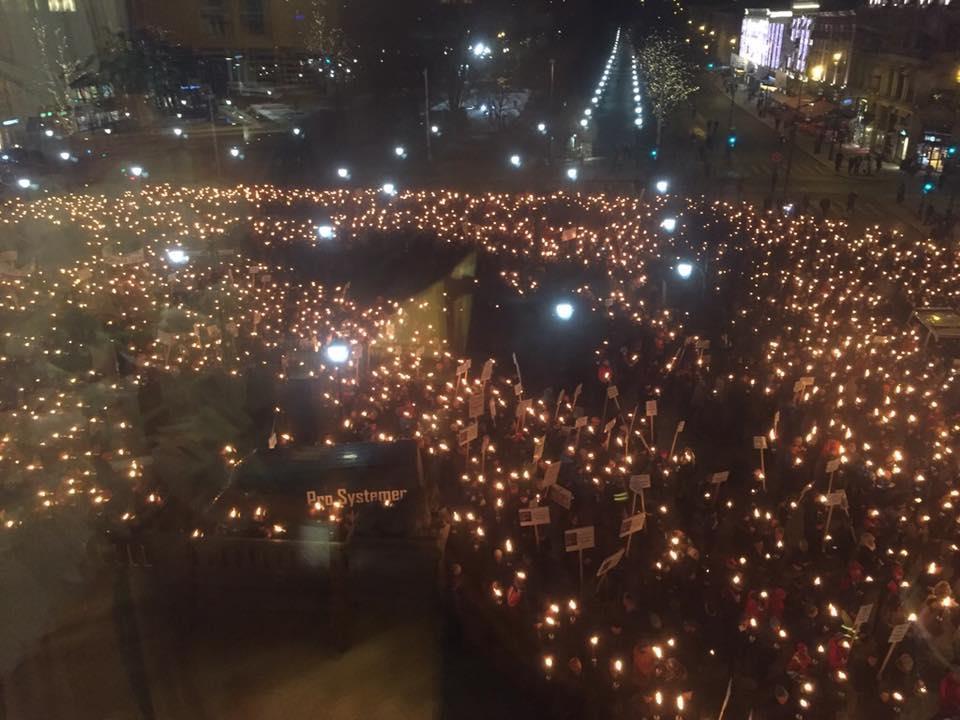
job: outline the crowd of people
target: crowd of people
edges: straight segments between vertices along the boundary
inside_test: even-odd
[[[436,486],[451,639],[493,652],[519,681],[539,689],[546,715],[594,717],[960,717],[957,510],[958,370],[945,347],[925,347],[925,328],[908,322],[915,306],[952,306],[958,294],[958,248],[875,230],[852,238],[843,223],[774,217],[742,205],[658,196],[648,199],[566,195],[469,195],[438,191],[384,196],[365,191],[171,189],[160,185],[116,200],[83,196],[10,205],[3,210],[8,225],[74,222],[85,238],[67,263],[42,257],[37,271],[21,256],[4,277],[5,364],[16,365],[18,382],[6,403],[3,461],[19,480],[3,486],[2,520],[13,533],[38,516],[70,511],[77,493],[125,520],[84,451],[118,452],[94,425],[106,422],[114,439],[142,424],[94,357],[95,337],[122,343],[129,383],[151,374],[224,373],[240,381],[265,368],[279,384],[292,377],[316,379],[319,402],[339,418],[316,442],[416,438]],[[471,357],[451,350],[403,303],[351,300],[346,288],[323,288],[287,257],[316,246],[321,211],[338,244],[367,243],[373,256],[414,237],[483,256],[502,296],[535,299],[552,277],[564,277],[576,322],[591,322],[603,331],[599,345],[580,348],[575,382],[516,356],[488,357],[477,340]],[[119,465],[142,481],[140,502],[161,503],[167,490],[151,484],[137,453],[126,450]],[[259,444],[297,443],[281,406]],[[350,347],[347,371],[336,370],[321,351],[335,340]],[[89,324],[84,333],[37,325],[39,316]],[[49,410],[69,427],[41,434],[36,419]],[[228,465],[249,449],[237,441],[222,451]],[[95,389],[111,398],[67,412]],[[56,364],[59,355],[88,358],[90,366]],[[37,372],[38,355],[55,363],[57,371]],[[79,461],[93,467],[94,478],[76,473]]]

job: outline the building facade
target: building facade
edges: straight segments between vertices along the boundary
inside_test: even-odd
[[[796,3],[791,10],[749,9],[744,12],[740,40],[740,57],[745,68],[761,81],[773,79],[785,89],[788,79],[801,80],[807,92],[818,93],[836,104],[830,125],[841,129],[841,141],[856,144],[891,161],[908,161],[937,172],[942,169],[948,148],[960,141],[960,7],[952,7],[949,0],[872,0],[856,10],[820,12],[813,3]]]
[[[854,140],[884,154],[888,159],[914,161],[919,165],[937,171],[942,169],[946,148],[960,138],[960,126],[958,122],[960,78],[957,73],[960,62],[960,8],[951,7],[948,3],[886,4],[875,1],[857,12],[858,28],[850,75],[850,92],[857,99],[858,113],[853,130]]]
[[[10,143],[31,118],[47,113],[69,112],[75,101],[72,82],[97,65],[98,54],[114,35],[128,27],[125,0],[0,0],[0,143]]]
[[[335,3],[318,0],[295,2],[288,0],[132,0],[131,21],[134,28],[161,28],[167,36],[197,53],[207,65],[208,74],[225,81],[231,88],[253,90],[279,85],[315,83],[318,72],[325,77],[351,71],[334,63],[325,63],[324,57],[334,51]],[[321,68],[318,63],[330,66]]]

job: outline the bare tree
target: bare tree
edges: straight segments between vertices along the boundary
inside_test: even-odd
[[[652,35],[643,42],[638,52],[638,58],[647,96],[651,105],[652,112],[657,121],[656,146],[660,146],[663,123],[668,115],[698,89],[694,79],[693,69],[682,56],[677,43],[671,38],[659,35]]]
[[[344,40],[342,30],[334,23],[328,0],[310,0],[308,10],[306,11],[302,31],[305,49],[311,54],[318,55],[336,55],[341,54],[344,48]]]
[[[67,43],[61,28],[56,28],[49,34],[47,26],[35,13],[32,27],[41,57],[40,69],[45,78],[39,83],[41,88],[49,97],[50,102],[63,117],[64,122],[68,123],[72,121],[69,113],[70,103],[69,91],[71,82],[75,79],[82,62],[69,59],[67,52]]]

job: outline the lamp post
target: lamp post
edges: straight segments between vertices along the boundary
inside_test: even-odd
[[[798,97],[797,111],[794,115],[790,133],[790,144],[788,149],[786,166],[784,175],[783,190],[782,198],[785,200],[787,196],[792,166],[792,162],[796,141],[797,126],[801,111],[802,103],[803,86],[806,79],[805,75],[800,74],[800,87]]]
[[[348,361],[350,354],[349,348],[344,342],[335,341],[325,348],[325,357],[336,367],[336,376],[338,407],[340,418],[343,414],[341,372],[341,366]]]

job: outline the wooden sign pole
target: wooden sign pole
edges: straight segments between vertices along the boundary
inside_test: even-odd
[[[580,593],[582,596],[583,580],[583,551],[581,547],[578,551],[579,577],[579,581]]]
[[[680,432],[679,423],[675,431],[671,445],[669,454],[668,459],[673,457],[677,440]]]
[[[636,514],[636,509],[637,493],[634,493],[632,501],[631,510],[631,517]],[[625,554],[628,558],[630,553],[630,549],[633,533],[629,533],[628,538]],[[641,492],[642,495],[642,489]]]
[[[877,674],[877,679],[879,680],[893,653],[899,642],[893,642],[895,643],[890,643],[888,651],[886,654],[882,664]]]

